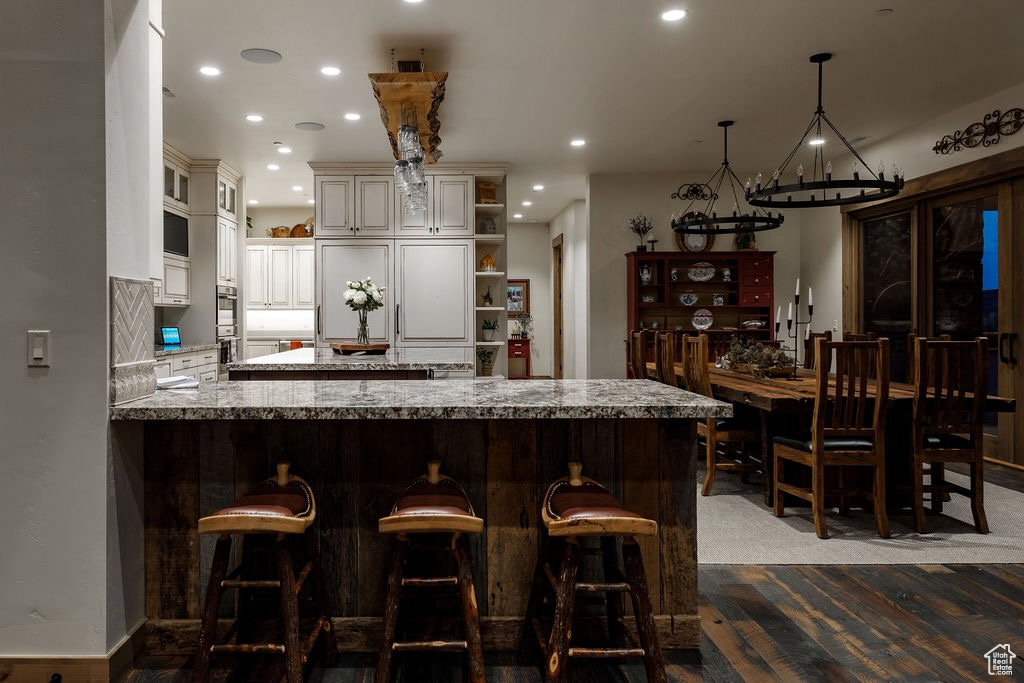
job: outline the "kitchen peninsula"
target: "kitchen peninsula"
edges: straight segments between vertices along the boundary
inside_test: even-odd
[[[697,648],[700,640],[696,583],[695,461],[692,457],[697,418],[731,415],[730,405],[646,380],[539,380],[527,382],[476,379],[453,381],[228,381],[187,390],[162,390],[151,396],[110,409],[116,438],[144,444],[147,649],[151,654],[189,653],[194,645],[211,546],[197,535],[196,519],[228,504],[241,492],[266,477],[278,460],[291,460],[293,469],[313,485],[318,503],[315,532],[327,575],[328,599],[342,649],[375,651],[383,608],[388,540],[377,532],[377,519],[387,514],[399,489],[424,470],[428,458],[440,459],[443,471],[462,481],[486,528],[473,544],[485,648],[496,650],[516,649],[539,541],[539,502],[548,483],[565,474],[569,460],[581,460],[584,474],[603,482],[632,509],[659,522],[658,535],[641,541],[658,629],[664,648]]]
[[[473,378],[475,369],[473,348],[453,347],[449,348],[392,348],[379,355],[343,355],[330,348],[302,348],[253,358],[243,362],[229,364],[228,368],[230,380],[305,380],[424,379]]]

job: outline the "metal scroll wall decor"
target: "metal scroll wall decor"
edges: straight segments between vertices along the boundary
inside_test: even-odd
[[[952,135],[946,135],[934,145],[933,150],[936,154],[948,154],[959,151],[964,148],[974,148],[978,146],[988,147],[997,144],[1003,136],[1009,136],[1016,133],[1024,127],[1024,109],[1018,108],[1013,108],[1003,112],[997,110],[985,115],[983,121],[972,123],[964,129],[955,131]]]

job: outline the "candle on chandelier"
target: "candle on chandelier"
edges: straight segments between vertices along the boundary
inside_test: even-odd
[[[799,296],[800,281],[799,276],[796,281],[795,292],[795,296]]]
[[[813,304],[813,300],[812,289],[810,286],[808,289],[808,306],[812,306]]]
[[[777,306],[777,311],[775,319],[777,324],[782,321],[781,320],[781,305]]]
[[[788,303],[787,316],[787,322],[791,322],[792,320],[792,310],[793,306],[792,301]]]

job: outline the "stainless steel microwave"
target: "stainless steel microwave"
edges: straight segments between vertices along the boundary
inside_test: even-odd
[[[189,257],[189,218],[164,209],[163,234],[163,248],[164,252],[185,257]]]

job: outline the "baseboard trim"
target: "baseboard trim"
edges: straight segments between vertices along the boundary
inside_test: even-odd
[[[118,680],[132,668],[136,657],[143,654],[146,642],[144,624],[140,624],[114,648],[108,656],[78,657],[45,656],[41,657],[0,657],[0,681],[6,682],[31,681],[50,681],[57,673],[65,683],[107,683]]]

